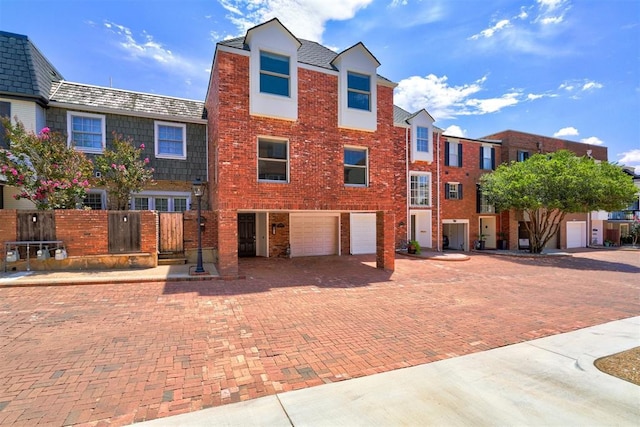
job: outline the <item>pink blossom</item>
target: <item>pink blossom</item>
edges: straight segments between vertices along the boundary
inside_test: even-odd
[[[140,146],[140,149],[145,149],[145,145],[143,142]]]
[[[125,171],[126,169],[125,165],[120,165],[119,168],[120,171]]]
[[[41,131],[42,134],[46,134],[50,132],[50,128],[48,127],[44,127]]]
[[[18,171],[14,168],[12,168],[11,171],[12,175],[16,176],[18,175]]]
[[[78,180],[79,179],[75,178],[72,180],[73,184],[78,184]]]
[[[150,161],[148,157],[144,159],[144,164],[148,164]]]
[[[117,169],[117,167],[115,163],[112,163],[111,167],[114,169]]]

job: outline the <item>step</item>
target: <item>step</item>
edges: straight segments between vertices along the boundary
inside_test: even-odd
[[[187,259],[183,257],[179,257],[175,258],[159,258],[158,261],[158,265],[183,265],[187,263]]]

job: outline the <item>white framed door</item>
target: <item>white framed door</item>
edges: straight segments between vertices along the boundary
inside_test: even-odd
[[[432,239],[432,214],[431,210],[410,210],[410,240],[415,240],[424,248],[433,248]]]
[[[350,213],[350,250],[351,254],[375,254],[377,249],[376,244],[376,213]]]

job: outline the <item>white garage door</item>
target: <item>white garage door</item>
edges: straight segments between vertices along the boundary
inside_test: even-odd
[[[372,254],[376,253],[376,213],[352,213],[350,216],[350,245],[352,254]]]
[[[577,248],[586,247],[586,223],[577,221],[575,222],[567,222],[567,248]]]
[[[308,256],[334,255],[338,253],[338,217],[325,215],[296,215],[292,214],[290,218],[290,229],[291,257]]]

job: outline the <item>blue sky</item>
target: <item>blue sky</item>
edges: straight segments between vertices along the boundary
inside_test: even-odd
[[[412,112],[425,107],[448,134],[476,138],[507,129],[608,146],[609,160],[635,167],[640,174],[640,1],[634,0],[308,0],[0,0],[0,30],[27,35],[69,81],[200,100],[204,100],[216,41],[245,34],[248,28],[277,16],[297,37],[317,41],[339,52],[361,40],[382,64],[378,73],[398,83],[394,103]]]

